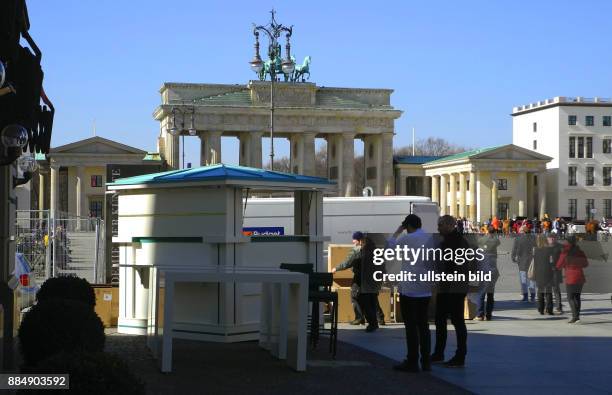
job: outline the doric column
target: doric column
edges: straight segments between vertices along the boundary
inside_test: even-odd
[[[447,175],[441,173],[440,178],[440,215],[446,215],[447,213]]]
[[[546,213],[547,208],[546,207],[546,171],[542,171],[538,173],[537,181],[538,185],[539,214],[539,219],[543,218]]]
[[[83,195],[84,197],[85,181],[84,166],[77,166],[76,185],[76,194],[75,198],[76,206],[76,213],[77,217],[85,216],[83,210],[85,209]],[[79,222],[77,220],[77,225]]]
[[[256,168],[262,168],[262,138],[263,132],[249,132],[250,138],[250,166]]]
[[[59,202],[59,166],[55,165],[51,165],[50,174],[51,181],[50,190],[50,209],[51,217],[55,218],[57,214]]]
[[[371,187],[374,191],[375,196],[381,194],[382,183],[378,183],[381,179],[380,174],[382,170],[380,167],[379,157],[381,152],[380,135],[376,134],[368,134],[363,137],[364,149],[365,156],[364,161],[365,175],[364,173],[365,181],[365,185]]]
[[[200,162],[201,166],[205,166],[214,164],[221,163],[221,138],[222,132],[201,132],[199,136],[201,140],[201,145]]]
[[[295,133],[289,138],[290,144],[290,168],[293,173],[308,175],[314,175],[315,171],[315,163],[314,165],[315,158],[314,147],[315,133]]]
[[[457,203],[456,198],[457,194],[456,181],[456,177],[455,173],[451,173],[449,176],[449,182],[450,186],[449,191],[449,207],[450,205],[449,213],[451,216],[456,217],[457,215]]]
[[[342,166],[342,196],[355,196],[354,169],[354,134],[350,133],[342,133],[342,140],[341,156]]]
[[[303,152],[302,157],[303,165],[303,175],[314,176],[316,171],[315,166],[315,141],[316,133],[303,133]]]
[[[491,181],[490,185],[491,191],[491,217],[497,216],[498,200],[498,192],[496,174],[495,172],[491,172]]]
[[[432,187],[431,192],[431,196],[432,202],[440,203],[439,186],[439,176],[435,175],[431,175],[431,183]]]
[[[527,179],[526,172],[520,171],[518,174],[517,194],[518,204],[518,216],[526,216],[527,202],[526,203],[527,197]]]
[[[393,177],[393,133],[384,133],[382,136],[382,153],[381,158],[382,164],[381,168],[382,182],[382,194],[388,196],[394,194]]]
[[[45,194],[45,175],[42,169],[40,169],[39,172],[39,191],[38,202],[39,218],[43,219],[43,215],[42,210],[44,210]]]
[[[458,216],[462,218],[466,217],[466,187],[467,189],[466,180],[466,173],[464,172],[460,172],[459,175],[459,211]]]
[[[476,191],[477,187],[477,174],[475,171],[471,171],[469,177],[469,184],[470,202],[469,217],[470,221],[475,222],[477,221],[477,195]]]
[[[206,166],[208,162],[208,146],[207,135],[201,131],[198,135],[198,136],[200,140],[200,166]]]
[[[209,164],[216,164],[221,163],[222,159],[221,158],[221,140],[222,132],[210,132],[209,135]]]
[[[175,169],[180,169],[180,159],[179,148],[180,150],[179,136],[173,136],[170,132],[166,131],[165,148],[165,157],[167,162],[169,166]]]

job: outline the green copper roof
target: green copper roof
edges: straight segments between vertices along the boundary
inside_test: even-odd
[[[466,159],[476,155],[502,147],[503,146],[496,146],[492,147],[489,147],[477,149],[472,150],[446,156],[439,159],[428,162],[426,164],[431,164],[444,162],[457,160],[462,159]]]
[[[360,102],[355,100],[343,98],[336,96],[320,94],[317,97],[317,106],[327,108],[368,108],[372,107],[369,104]]]
[[[214,105],[225,105],[250,106],[252,103],[249,90],[248,89],[216,95],[195,99],[194,103]]]
[[[42,161],[46,160],[46,154],[42,153],[37,153],[39,152],[35,153],[35,160],[39,160]]]

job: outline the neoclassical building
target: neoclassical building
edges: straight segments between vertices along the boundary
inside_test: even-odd
[[[105,196],[105,185],[112,177],[111,168],[118,165],[127,166],[146,166],[152,172],[159,170],[163,162],[158,154],[150,154],[146,151],[97,136],[52,148],[46,156],[37,157],[40,166],[39,175],[35,189],[38,193],[38,209],[48,209],[54,212],[60,211],[81,217],[97,217],[104,218],[106,209]]]
[[[320,87],[313,83],[276,82],[274,90],[275,108],[274,112],[275,138],[287,138],[290,142],[290,163],[293,174],[314,175],[315,139],[320,138],[326,139],[328,156],[328,178],[338,183],[339,196],[351,196],[356,194],[353,169],[355,139],[362,139],[366,148],[366,184],[374,189],[376,195],[394,195],[393,162],[393,146],[394,122],[403,113],[391,106],[390,99],[393,91],[389,89],[368,89]],[[247,85],[176,83],[164,83],[161,89],[161,105],[154,111],[154,118],[160,122],[160,132],[158,140],[159,151],[171,167],[179,169],[179,136],[198,138],[201,149],[200,165],[220,163],[222,159],[221,146],[221,136],[231,136],[240,140],[239,164],[247,166],[262,167],[262,138],[269,136],[270,120],[270,81],[250,81]],[[169,131],[179,122],[182,130],[174,134]]]
[[[443,157],[399,156],[395,158],[396,193],[403,195],[414,195],[431,196],[432,200],[439,203],[441,214],[448,214],[458,217],[465,217],[473,221],[482,222],[494,216],[501,218],[509,218],[519,216],[542,217],[547,213],[546,200],[547,183],[546,174],[546,165],[553,158],[512,144],[487,148],[483,148]]]

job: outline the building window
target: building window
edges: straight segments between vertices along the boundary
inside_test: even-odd
[[[575,148],[576,138],[574,137],[569,137],[569,157],[571,158],[575,158],[576,156],[576,146]]]
[[[508,179],[497,179],[497,189],[500,190],[506,190],[508,189],[507,180]]]
[[[89,209],[90,217],[100,218],[102,217],[103,203],[101,199],[91,199],[89,203]]]
[[[103,187],[102,180],[102,176],[100,175],[92,175],[91,178],[91,187]]]
[[[612,199],[603,199],[603,216],[607,218],[608,218],[612,217]]]
[[[578,144],[578,158],[584,158],[584,137],[579,137],[577,138]]]
[[[593,138],[591,137],[586,137],[586,157],[588,158],[592,158],[593,156]]]
[[[612,179],[611,174],[612,176],[612,167],[608,166],[604,166],[606,167],[603,167],[603,184],[604,186],[608,186],[612,185]]]
[[[585,116],[585,125],[588,126],[594,126],[594,116],[588,115],[589,116]]]
[[[533,122],[533,132],[537,132],[537,123],[535,122]]]
[[[591,220],[593,219],[595,206],[594,203],[594,199],[586,199],[585,202],[585,218],[586,216],[587,220]]]
[[[576,125],[577,121],[577,116],[575,115],[569,115],[568,118],[568,125],[572,125],[570,126]]]
[[[371,166],[373,167],[368,167],[366,170],[366,175],[368,180],[376,179],[377,177],[377,167]]]
[[[594,185],[594,167],[587,167],[586,170],[586,184],[587,186],[591,186]]]
[[[603,144],[602,151],[604,154],[608,154],[612,153],[612,138],[608,137],[604,137],[606,138],[603,138]]]
[[[416,176],[407,176],[406,179],[406,194],[412,196],[424,196],[423,189],[423,178]]]
[[[369,144],[368,155],[369,159],[372,159],[374,155],[374,148],[373,144]]]
[[[575,219],[577,215],[577,199],[568,199],[568,215],[573,219]]]
[[[575,166],[572,166],[568,167],[568,186],[576,186],[577,184],[576,177],[577,169]]]
[[[602,121],[602,125],[605,126],[612,126],[612,116],[603,116]]]
[[[537,150],[537,140],[533,140],[533,150]]]

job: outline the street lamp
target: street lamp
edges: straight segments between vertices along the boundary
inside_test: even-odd
[[[276,22],[275,17],[275,11],[271,10],[271,22],[267,25],[254,25],[253,33],[255,37],[255,42],[254,46],[255,52],[254,58],[250,62],[251,69],[258,74],[261,80],[265,80],[266,73],[270,75],[270,153],[270,165],[272,171],[274,169],[274,84],[277,80],[277,74],[283,73],[286,82],[293,73],[295,69],[295,64],[291,58],[290,53],[290,38],[292,34],[292,26],[288,27]],[[268,53],[269,60],[264,63],[261,58],[259,52],[259,35],[261,31],[269,38]],[[278,43],[278,39],[284,31],[286,39],[285,58],[282,60],[281,47]]]
[[[183,169],[185,164],[184,139],[184,134],[181,134],[186,131],[190,136],[194,136],[197,134],[197,130],[195,128],[195,107],[172,107],[171,111],[170,126],[168,129],[169,133],[174,136],[181,136],[182,140],[181,144],[183,149],[182,155]],[[190,117],[189,129],[185,129],[185,116],[187,113]],[[177,115],[180,115],[180,120],[181,121],[177,120]]]

